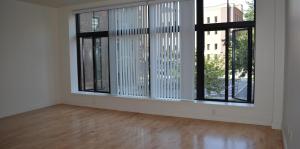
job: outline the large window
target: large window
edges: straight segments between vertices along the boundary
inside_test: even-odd
[[[197,100],[207,100],[229,102],[242,102],[253,103],[254,95],[254,65],[255,17],[255,0],[196,0],[196,25],[195,30],[197,35],[196,40],[196,53],[197,61],[196,70],[197,80],[196,84],[197,90]],[[208,47],[205,50],[205,45],[209,45],[215,42],[215,50],[210,51]],[[206,35],[209,31],[214,31],[219,34],[212,36]],[[209,19],[212,17],[216,18],[213,24]],[[206,57],[214,53],[215,58]]]
[[[105,92],[110,92],[110,87],[114,94],[122,96],[126,96],[149,97],[165,99],[177,99],[181,98],[181,64],[180,35],[179,24],[180,20],[179,11],[179,1],[163,2],[157,2],[127,7],[110,9],[104,11],[76,14],[77,26],[78,61],[79,79],[79,91]]]
[[[116,89],[117,87],[117,95],[128,96],[150,96],[149,89],[149,51],[148,14],[148,5],[143,5],[141,6],[113,9],[109,11],[110,25],[110,43],[112,46],[111,51],[115,53],[115,62],[116,70],[113,72],[117,74],[116,81],[117,79]]]
[[[78,60],[79,91],[98,92],[110,93],[109,68],[109,61],[108,30],[108,16],[107,11],[97,11],[99,12],[94,12],[78,14],[76,16],[77,48]]]
[[[156,99],[184,99],[209,100],[227,102],[240,102],[253,103],[254,91],[254,80],[255,0],[194,0],[190,0],[158,1],[154,0],[147,2],[140,2],[135,4],[88,12],[76,14],[78,70],[79,91],[83,91],[107,93],[122,96],[149,97]],[[193,18],[189,17],[195,13],[196,25],[193,29]],[[195,12],[190,9],[195,3]]]

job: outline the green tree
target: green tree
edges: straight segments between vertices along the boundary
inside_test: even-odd
[[[246,2],[249,7],[246,11],[244,16],[246,21],[253,21],[254,19],[254,1],[253,0],[250,0],[246,1]]]
[[[221,78],[223,75],[224,77],[224,58],[221,58],[221,56],[219,56],[215,59],[216,58],[207,59],[206,57],[205,64],[205,87],[208,94],[211,94],[213,91],[219,94],[221,93],[224,88],[224,82]]]
[[[243,30],[241,31],[237,31],[235,35],[236,39],[235,46],[235,71],[240,72],[240,76],[238,77],[242,77],[246,75],[248,66],[248,32],[247,30]],[[254,1],[252,0],[250,0],[246,2],[249,7],[245,12],[244,17],[246,21],[253,21],[254,19]],[[229,48],[230,54],[229,53],[230,58],[230,69],[232,65],[232,51],[233,43],[231,42],[230,50]],[[253,37],[253,44],[255,44],[254,41],[254,36]],[[254,34],[254,30],[252,34],[255,35]]]
[[[240,72],[240,76],[238,77],[242,77],[247,73],[248,63],[248,32],[247,30],[243,30],[241,31],[237,31],[235,34],[236,39],[235,44],[235,52],[234,50],[235,56],[234,64],[235,66],[235,71]],[[233,42],[230,42],[231,45],[229,49],[230,54],[229,55],[229,65],[231,69],[232,67],[232,54]]]

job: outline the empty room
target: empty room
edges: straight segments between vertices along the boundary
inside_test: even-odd
[[[299,98],[300,70],[300,15],[300,0],[0,0],[0,149],[300,149],[300,102]]]

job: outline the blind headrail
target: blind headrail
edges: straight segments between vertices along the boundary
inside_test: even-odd
[[[96,11],[108,10],[113,9],[122,8],[138,6],[145,5],[149,4],[149,5],[158,3],[162,3],[176,1],[191,1],[189,0],[136,0],[138,1],[134,1],[125,3],[120,3],[104,5],[95,7],[91,7],[87,8],[77,9],[73,10],[73,14],[84,13],[86,13]]]

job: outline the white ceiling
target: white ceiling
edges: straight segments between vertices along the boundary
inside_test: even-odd
[[[27,2],[34,3],[47,6],[54,7],[60,7],[72,5],[76,4],[85,3],[92,2],[101,1],[103,0],[18,0],[21,1]]]

